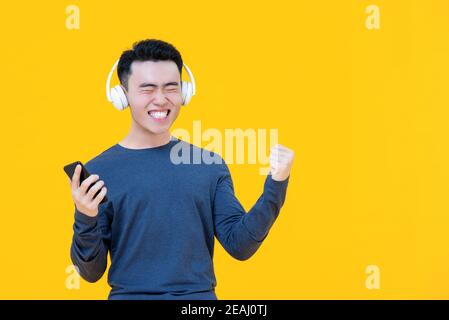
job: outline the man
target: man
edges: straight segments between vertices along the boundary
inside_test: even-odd
[[[91,175],[80,184],[79,179],[81,168],[77,167],[70,182],[75,208],[74,234],[70,252],[73,263],[78,267],[80,275],[87,281],[94,282],[100,279],[106,270],[108,251],[112,259],[107,281],[111,287],[108,299],[217,299],[215,292],[216,282],[213,265],[214,235],[231,256],[239,260],[246,260],[256,252],[266,237],[284,202],[294,153],[287,148],[278,145],[271,149],[270,172],[265,181],[263,193],[248,214],[235,196],[230,172],[224,161],[209,163],[173,163],[170,152],[174,146],[181,146],[192,153],[204,150],[171,136],[169,129],[178,116],[182,102],[181,89],[181,72],[183,64],[181,56],[175,47],[163,41],[151,39],[135,43],[132,50],[124,51],[118,63],[118,74],[121,86],[129,103],[132,119],[130,132],[126,137],[85,164]],[[108,202],[100,203],[108,191]]]

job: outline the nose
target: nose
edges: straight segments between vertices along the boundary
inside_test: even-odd
[[[167,99],[164,93],[160,90],[156,90],[153,101],[152,100],[153,104],[158,105],[162,105],[166,103]]]

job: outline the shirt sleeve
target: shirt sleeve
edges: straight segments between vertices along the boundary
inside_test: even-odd
[[[276,219],[285,200],[287,187],[290,177],[283,181],[277,181],[272,179],[271,175],[268,175],[264,184],[263,192],[251,209],[247,213],[235,195],[232,179],[228,168],[226,164],[222,165],[223,171],[217,183],[213,205],[213,215],[214,219],[215,235],[221,244],[229,254],[238,260],[247,260],[258,250]]]
[[[73,263],[78,269],[80,276],[88,282],[95,282],[99,280],[105,272],[107,265],[107,255],[110,248],[111,235],[112,203],[109,201],[100,205],[97,217],[90,217],[79,211],[75,208],[75,219],[73,227],[74,232],[70,252],[71,258]]]

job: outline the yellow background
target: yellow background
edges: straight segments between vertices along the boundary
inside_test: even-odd
[[[444,0],[335,1],[232,1],[14,1],[3,4],[0,11],[1,49],[1,148],[0,299],[105,299],[109,291],[105,275],[96,285],[82,281],[80,290],[67,290],[65,285],[73,223],[73,203],[63,165],[76,160],[85,162],[123,138],[129,130],[130,118],[129,110],[119,113],[105,99],[105,79],[115,59],[135,41],[147,38],[158,38],[174,44],[196,76],[197,94],[181,113],[174,127],[191,129],[193,120],[202,120],[202,128],[279,128],[279,143],[294,149],[296,156],[285,205],[264,244],[250,260],[243,262],[232,259],[216,240],[215,267],[218,282],[216,293],[220,299],[362,299],[449,298],[449,219],[448,215],[449,103],[449,2]],[[243,205],[249,209],[261,193],[265,177],[258,175],[258,165],[231,165],[236,192]],[[381,15],[381,30],[367,30],[365,8],[371,4],[379,5]],[[80,7],[80,30],[67,30],[65,9],[70,3]],[[380,290],[368,290],[365,286],[367,264],[380,267]]]

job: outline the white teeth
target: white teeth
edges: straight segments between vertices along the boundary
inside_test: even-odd
[[[166,117],[167,117],[168,111],[168,110],[166,111],[150,111],[149,114],[152,118],[158,119],[162,119]]]

